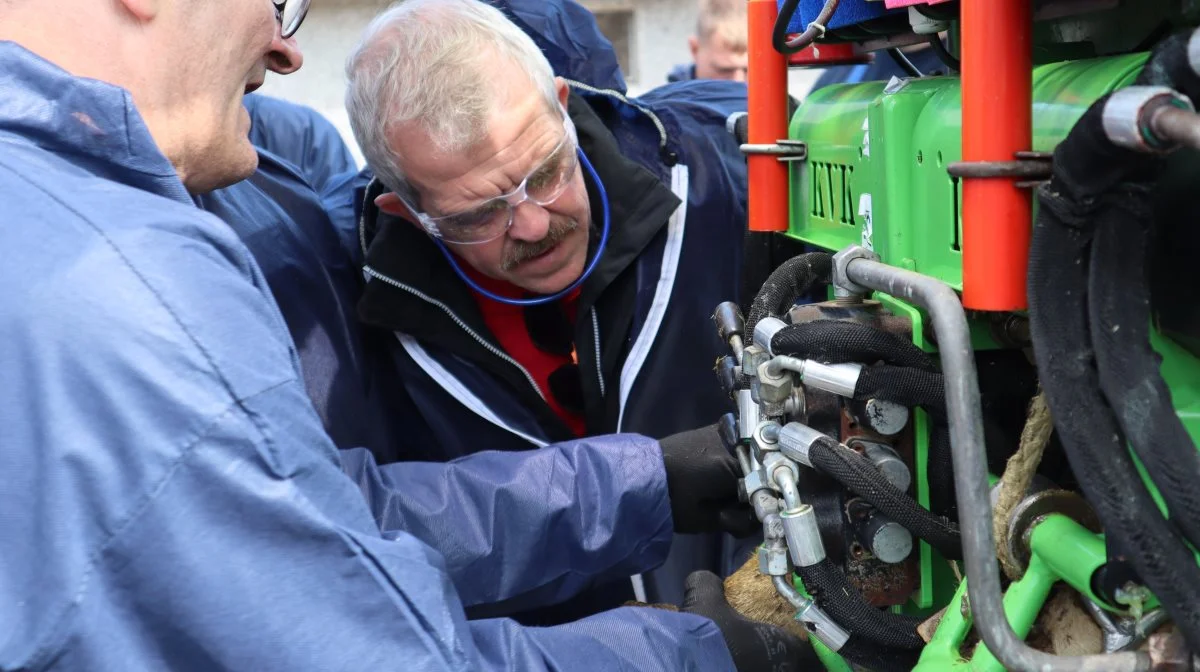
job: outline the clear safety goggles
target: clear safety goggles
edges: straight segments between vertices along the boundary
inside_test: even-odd
[[[528,175],[513,191],[486,201],[483,205],[460,213],[434,217],[421,212],[410,204],[406,204],[428,233],[447,242],[461,244],[479,244],[489,242],[503,235],[512,224],[515,209],[528,200],[542,207],[549,205],[559,198],[571,183],[578,165],[578,145],[574,126],[564,112],[563,118],[564,136],[544,161]]]
[[[306,16],[311,0],[272,0],[276,12],[276,16],[281,26],[281,34],[283,38],[290,38],[298,29]]]

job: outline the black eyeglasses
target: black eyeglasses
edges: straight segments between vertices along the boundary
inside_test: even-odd
[[[286,39],[294,35],[304,20],[310,5],[310,0],[272,0],[276,11],[277,20],[281,23],[281,36]]]

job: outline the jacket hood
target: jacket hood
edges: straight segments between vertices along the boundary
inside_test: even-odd
[[[498,8],[523,31],[532,38],[548,59],[556,75],[587,84],[595,88],[612,90],[624,94],[627,88],[611,42],[602,34],[591,11],[572,0],[489,0],[489,4]]]

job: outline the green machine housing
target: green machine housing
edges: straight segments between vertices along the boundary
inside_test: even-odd
[[[827,86],[806,97],[790,121],[789,138],[806,143],[807,159],[790,163],[790,237],[832,252],[859,244],[876,252],[883,262],[930,276],[962,290],[962,184],[948,173],[947,165],[961,159],[961,83],[957,77],[944,76]],[[1052,152],[1090,105],[1106,93],[1133,83],[1147,57],[1146,52],[1045,63],[1033,69],[1033,151]],[[1006,591],[1005,608],[1019,636],[1027,636],[1054,583],[1063,581],[1092,598],[1086,578],[1105,562],[1103,538],[1064,518],[1038,530],[1032,542],[1034,557],[1025,576]],[[918,670],[1002,670],[1000,664],[981,645],[971,656],[962,649],[970,627],[969,609],[962,609],[966,586],[928,546],[921,542],[921,584],[905,611],[928,614],[950,603],[935,636],[925,650]],[[1172,401],[1194,442],[1200,445],[1200,361],[1188,350],[1156,333],[1154,345],[1162,358],[1161,370],[1172,391]],[[915,484],[917,500],[928,507],[929,493],[924,461],[929,449],[925,419],[918,413]],[[914,343],[932,352],[920,310],[890,297],[877,296],[890,311],[911,319]],[[995,336],[996,315],[972,315],[974,342],[977,351],[1005,347]],[[827,651],[821,651],[829,669],[843,669],[843,664]],[[1114,612],[1127,612],[1130,605],[1103,605]],[[1153,605],[1153,596],[1145,596],[1135,609]],[[1143,471],[1142,475],[1155,498],[1158,493]]]

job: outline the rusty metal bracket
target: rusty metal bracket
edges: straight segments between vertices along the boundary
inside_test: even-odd
[[[1050,179],[1053,165],[1053,154],[1048,152],[1021,151],[1016,153],[1014,161],[963,161],[953,162],[947,165],[947,171],[950,176],[961,179],[978,179],[1017,178],[1016,187],[1021,188],[1031,188]]]
[[[807,159],[807,146],[805,142],[799,140],[781,139],[774,144],[742,144],[739,149],[746,155],[775,155],[780,162],[802,161]]]

